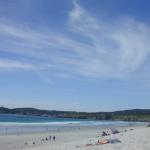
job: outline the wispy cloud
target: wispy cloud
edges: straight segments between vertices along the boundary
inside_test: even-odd
[[[30,70],[28,69],[32,70],[35,70],[36,68],[37,67],[33,65],[29,63],[30,64],[19,61],[6,59],[5,59],[0,59],[0,70],[6,70],[4,71],[8,70],[12,69],[10,70],[17,69],[21,69],[25,70],[23,69]]]
[[[140,72],[143,65],[145,66],[149,64],[148,59],[150,52],[150,41],[149,37],[150,33],[150,27],[142,22],[139,22],[132,18],[125,18],[118,20],[114,20],[114,22],[104,22],[98,18],[95,18],[82,7],[79,4],[79,2],[74,0],[73,3],[73,9],[69,12],[68,17],[68,22],[64,23],[67,27],[66,34],[62,33],[57,33],[52,31],[48,28],[46,31],[30,28],[24,25],[20,25],[9,22],[5,20],[0,19],[0,40],[2,41],[0,45],[0,51],[4,53],[9,53],[6,58],[0,59],[0,70],[5,70],[5,68],[16,69],[33,69],[33,68],[37,71],[42,73],[53,74],[68,76],[78,76],[100,78],[100,77],[107,78],[112,78],[125,77]],[[149,72],[150,70],[147,69],[143,71]]]
[[[125,18],[118,20],[114,20],[114,24],[113,22],[106,23],[91,16],[74,0],[74,8],[70,14],[70,20],[71,26],[73,31],[89,39],[93,48],[88,50],[92,52],[91,57],[87,61],[82,70],[84,73],[88,73],[95,76],[113,76],[115,77],[128,75],[135,72],[139,70],[142,64],[144,64],[149,54],[150,50],[150,43],[149,39],[150,27],[143,23],[137,21],[131,18]]]

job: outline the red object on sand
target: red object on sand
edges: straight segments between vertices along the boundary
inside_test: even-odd
[[[109,142],[109,141],[105,139],[98,142],[101,144],[108,144]]]

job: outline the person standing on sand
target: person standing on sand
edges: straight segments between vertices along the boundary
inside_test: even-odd
[[[57,140],[56,139],[55,134],[53,137],[53,141]]]

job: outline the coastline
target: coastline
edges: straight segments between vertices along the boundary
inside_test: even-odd
[[[51,120],[51,122],[44,122],[46,123],[40,122],[32,122],[28,123],[18,122],[0,122],[0,135],[11,134],[17,134],[32,133],[36,133],[53,132],[63,131],[67,132],[69,131],[81,129],[84,130],[94,128],[99,128],[103,129],[113,127],[113,128],[120,127],[137,126],[141,126],[145,124],[146,123],[140,122],[134,122],[116,121],[100,121],[82,120],[77,120],[66,122],[65,120],[60,122],[56,122]]]
[[[75,150],[77,149],[82,150],[87,149],[91,150],[104,149],[108,150],[119,149],[123,150],[128,149],[135,150],[133,149],[142,150],[146,150],[150,149],[149,139],[150,137],[150,128],[146,128],[145,124],[141,126],[137,125],[126,127],[116,127],[116,129],[120,131],[120,133],[115,135],[111,134],[110,136],[106,137],[100,137],[101,134],[103,130],[108,131],[111,129],[107,127],[105,128],[91,126],[90,128],[80,128],[72,130],[64,131],[66,130],[58,131],[49,131],[46,133],[47,132],[29,133],[16,134],[8,135],[0,135],[0,150],[31,150],[45,150],[49,149],[54,150]],[[92,146],[86,146],[86,144],[95,143],[99,140],[104,138],[113,139],[119,139],[122,143],[112,144]],[[56,141],[46,141],[45,138],[51,136],[55,135],[56,137]],[[142,143],[139,142],[139,140],[143,140]],[[139,148],[140,143],[142,148]],[[44,139],[43,141],[41,140]]]

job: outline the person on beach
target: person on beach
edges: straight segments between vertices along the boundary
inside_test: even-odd
[[[48,138],[46,136],[46,141],[48,141]]]
[[[104,130],[102,133],[102,136],[107,136],[107,134]]]
[[[49,139],[51,142],[51,136],[50,134]]]
[[[56,139],[55,134],[53,137],[53,141],[57,140]]]

